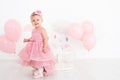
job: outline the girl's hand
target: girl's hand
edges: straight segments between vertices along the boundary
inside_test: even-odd
[[[43,48],[43,53],[46,53],[47,49],[45,48]]]
[[[24,39],[23,42],[29,42],[31,40],[29,39]]]

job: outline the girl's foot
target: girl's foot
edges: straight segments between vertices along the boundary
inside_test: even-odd
[[[43,76],[43,69],[40,68],[40,69],[34,71],[33,73],[33,77],[36,78],[42,78]]]

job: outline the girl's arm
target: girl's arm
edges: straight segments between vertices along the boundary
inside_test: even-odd
[[[46,30],[43,28],[42,28],[41,32],[43,39],[43,52],[46,53],[47,46],[48,42],[48,38]]]
[[[29,42],[33,40],[30,38],[26,39],[25,37],[24,42]]]

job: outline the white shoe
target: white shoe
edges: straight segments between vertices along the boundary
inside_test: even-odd
[[[36,78],[42,78],[43,76],[43,69],[41,68],[39,69],[35,71],[34,70],[33,77]]]

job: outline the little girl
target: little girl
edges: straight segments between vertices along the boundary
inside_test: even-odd
[[[50,48],[48,44],[48,39],[46,30],[41,26],[41,24],[43,21],[41,11],[36,11],[32,13],[31,16],[31,22],[34,27],[34,29],[33,29],[31,38],[27,39],[24,39],[24,42],[28,42],[26,46],[23,48],[19,54],[19,56],[23,64],[29,66],[33,67],[34,71],[33,72],[33,77],[36,78],[43,77],[44,75],[48,75],[53,73],[54,72],[55,62],[53,55]]]

